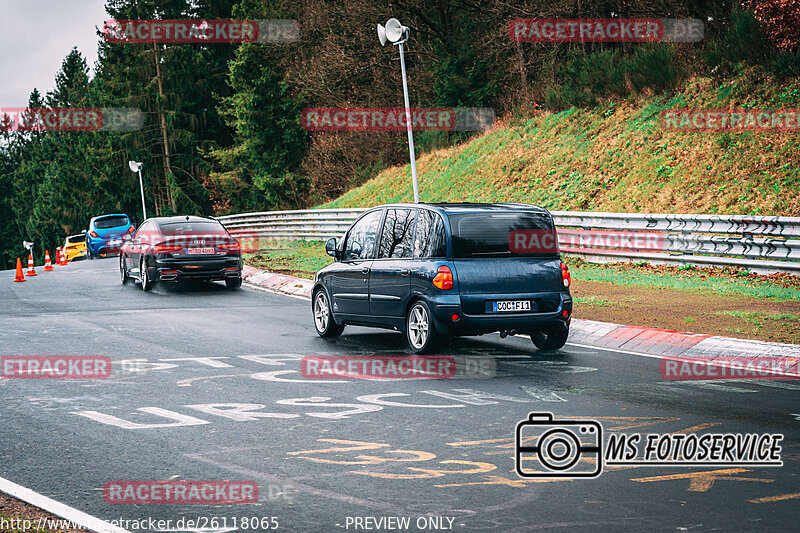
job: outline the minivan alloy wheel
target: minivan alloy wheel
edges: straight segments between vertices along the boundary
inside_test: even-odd
[[[422,348],[425,344],[429,335],[430,323],[427,311],[421,304],[416,303],[409,314],[409,322],[408,326],[409,332],[409,339],[413,348],[418,349]]]

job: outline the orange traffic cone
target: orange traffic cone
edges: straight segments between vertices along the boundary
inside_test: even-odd
[[[20,258],[17,259],[16,268],[16,276],[14,280],[12,281],[17,282],[22,282],[26,281],[26,280],[23,273],[22,264]]]
[[[56,257],[54,265],[59,266],[63,266],[62,256],[60,247],[56,247]]]
[[[61,266],[65,266],[69,264],[68,263],[65,252],[65,250],[62,246],[62,248],[60,248],[61,254],[61,262],[59,263]]]
[[[46,250],[45,259],[45,265],[43,269],[45,271],[53,271],[54,269],[51,263],[50,257],[49,255],[49,251]]]
[[[34,267],[34,261],[31,253],[29,256],[28,265],[28,269],[26,273],[27,276],[29,277],[33,276],[37,276],[37,274]]]

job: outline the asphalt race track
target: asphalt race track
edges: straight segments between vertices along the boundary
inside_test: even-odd
[[[116,258],[71,264],[22,283],[12,283],[13,271],[0,272],[0,355],[107,355],[114,361],[114,376],[101,380],[0,380],[0,476],[104,520],[218,517],[218,531],[245,530],[230,526],[234,517],[276,517],[280,530],[313,532],[387,530],[376,525],[384,517],[411,517],[408,530],[519,531],[594,529],[629,531],[794,530],[800,518],[800,382],[666,382],[659,377],[659,360],[611,351],[570,346],[555,355],[536,352],[529,338],[489,336],[454,340],[440,353],[454,358],[459,369],[451,380],[309,380],[300,374],[300,358],[310,355],[408,355],[403,334],[350,327],[341,338],[329,342],[315,335],[308,301],[245,288],[231,293],[220,284],[181,288],[160,286],[146,294],[136,284],[120,285]],[[609,466],[595,479],[521,478],[515,473],[514,448],[515,426],[531,412],[553,412],[558,419],[598,419],[606,433],[722,432],[783,434],[783,467]],[[172,480],[253,480],[259,484],[259,502],[241,505],[139,505],[106,503],[103,486],[111,480]]]

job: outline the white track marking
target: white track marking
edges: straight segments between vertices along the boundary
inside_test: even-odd
[[[0,491],[25,502],[82,527],[88,530],[100,533],[131,533],[119,527],[49,498],[3,478],[0,478]]]

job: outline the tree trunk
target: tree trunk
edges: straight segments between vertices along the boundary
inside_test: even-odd
[[[176,205],[171,189],[169,178],[171,171],[170,153],[169,148],[165,116],[161,104],[164,100],[163,86],[160,71],[160,66],[157,45],[154,41],[153,45],[155,65],[156,69],[156,78],[159,95],[159,104],[158,109],[160,120],[160,124],[163,142],[164,154],[164,170],[165,174],[164,178],[166,189],[167,200],[174,214],[177,210]]]

